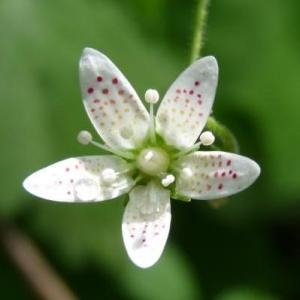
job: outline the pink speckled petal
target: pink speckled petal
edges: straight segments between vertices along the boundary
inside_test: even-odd
[[[134,183],[126,170],[128,170],[128,163],[119,157],[108,155],[102,156],[90,156],[66,159],[44,168],[28,176],[23,183],[24,188],[33,195],[48,200],[67,202],[82,202],[101,201],[111,199],[128,192],[133,187]],[[121,174],[118,175],[114,181],[110,182],[105,181],[101,175],[104,169],[109,169]]]
[[[157,131],[164,139],[166,143],[180,149],[184,149],[190,147],[194,144],[205,125],[208,117],[211,111],[212,105],[214,100],[218,77],[218,67],[216,59],[212,56],[207,56],[196,61],[181,74],[179,76],[171,86],[164,97],[157,113],[156,122]]]
[[[161,255],[168,237],[171,219],[170,204],[170,194],[169,190],[163,188],[158,184],[154,182],[150,182],[147,186],[137,186],[129,194],[130,199],[126,207],[123,218],[122,231],[124,243],[128,254],[131,260],[138,266],[142,268],[148,268],[157,262]]]
[[[256,162],[246,157],[231,153],[216,151],[199,152],[201,151],[187,155],[178,161],[178,169],[180,169],[176,177],[176,192],[179,194],[196,199],[203,200],[207,200],[220,198],[228,196],[244,190],[254,182],[260,173],[260,168]]]
[[[81,91],[85,108],[95,128],[106,144],[115,149],[133,149],[138,147],[142,144],[148,133],[149,127],[149,115],[143,104],[134,90],[128,81],[115,65],[104,55],[96,50],[89,48],[85,48],[81,57],[79,66]]]

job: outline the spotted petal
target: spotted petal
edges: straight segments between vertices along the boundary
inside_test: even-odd
[[[49,200],[65,202],[82,202],[99,201],[111,199],[128,192],[133,185],[133,181],[126,171],[128,170],[128,164],[121,158],[109,155],[103,156],[90,156],[66,159],[49,166],[38,171],[27,177],[23,183],[25,189],[36,196]],[[108,170],[116,176],[104,177],[103,170]]]
[[[149,115],[143,104],[134,90],[128,81],[115,65],[104,55],[96,50],[89,48],[85,48],[81,57],[79,69],[80,73],[80,81],[83,100],[86,110],[95,128],[105,143],[113,148],[126,149],[131,149],[139,147],[147,135],[149,127]]]
[[[158,260],[162,253],[169,233],[171,217],[170,206],[170,192],[154,182],[150,182],[147,186],[137,186],[129,194],[130,199],[126,207],[123,218],[122,229],[123,238],[127,252],[131,260],[138,266],[142,268],[146,268],[151,266]]]
[[[166,143],[180,149],[188,148],[194,144],[206,123],[208,117],[214,100],[218,76],[218,67],[216,59],[212,56],[207,56],[195,62],[181,74],[171,86],[164,97],[157,113],[156,124],[157,131],[164,139]]]
[[[225,197],[236,193],[250,186],[260,174],[260,168],[256,162],[246,157],[230,153],[218,151],[212,151],[202,152],[198,151],[181,158],[178,162],[178,168],[179,170],[176,179],[176,192],[181,195],[200,200],[207,200]]]

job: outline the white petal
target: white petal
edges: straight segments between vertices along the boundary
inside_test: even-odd
[[[96,50],[89,48],[85,48],[81,57],[79,66],[81,90],[84,104],[87,112],[94,126],[105,143],[113,148],[133,149],[141,145],[147,135],[149,127],[149,115],[143,104],[134,90],[128,81],[115,65],[104,55]]]
[[[179,76],[171,86],[164,97],[157,113],[156,122],[157,131],[164,139],[166,143],[180,149],[188,148],[194,144],[206,123],[208,117],[211,111],[212,105],[214,100],[218,77],[218,67],[216,59],[212,56],[207,56],[196,61],[181,74]]]
[[[122,159],[118,157],[109,155],[103,156],[90,156],[66,159],[51,165],[38,171],[27,177],[23,183],[24,188],[29,192],[38,197],[49,200],[65,202],[84,202],[99,201],[111,199],[128,192],[134,183],[126,170],[128,170],[128,164]],[[108,182],[102,177],[102,172],[108,169],[114,170],[118,174],[113,182]]]
[[[178,169],[181,169],[176,176],[176,192],[179,194],[196,199],[203,200],[217,199],[231,195],[243,190],[252,184],[260,174],[260,168],[256,162],[246,157],[231,153],[216,151],[199,152],[201,151],[187,155],[178,161]]]
[[[166,241],[168,237],[171,219],[170,204],[170,194],[169,190],[162,188],[158,183],[151,182],[146,186],[137,186],[129,194],[130,199],[126,207],[123,218],[122,231],[124,243],[128,254],[131,260],[138,266],[142,268],[146,268],[155,264],[162,254]]]

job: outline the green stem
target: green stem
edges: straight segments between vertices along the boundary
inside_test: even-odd
[[[207,8],[210,0],[198,0],[197,7],[195,25],[195,29],[192,42],[191,55],[191,63],[201,56],[201,49],[203,46],[203,35],[207,17]]]

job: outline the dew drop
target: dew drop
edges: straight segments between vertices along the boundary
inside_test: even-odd
[[[124,139],[128,139],[132,137],[133,136],[133,132],[131,128],[129,127],[124,127],[120,129],[120,134]]]
[[[90,178],[83,178],[79,180],[74,184],[74,192],[76,199],[80,200],[81,201],[89,201],[96,200],[98,195],[99,195],[100,189],[99,185],[94,179]]]

